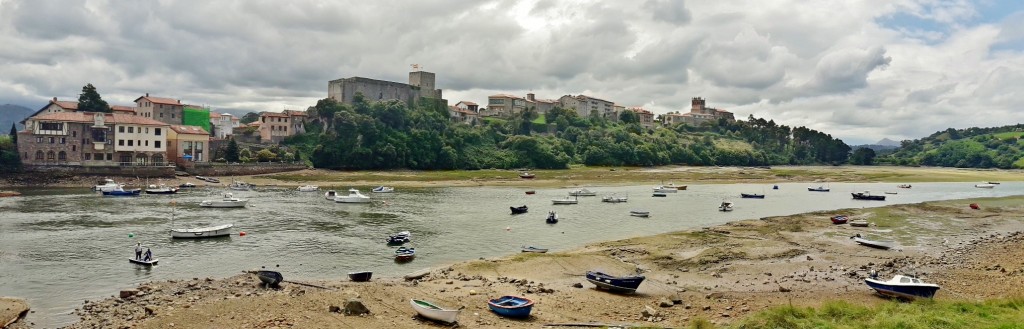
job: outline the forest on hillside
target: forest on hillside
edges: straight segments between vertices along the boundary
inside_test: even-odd
[[[571,163],[595,166],[650,166],[674,164],[703,166],[716,165],[755,166],[783,164],[841,164],[847,161],[851,147],[827,134],[803,127],[794,128],[750,116],[747,121],[716,121],[697,126],[682,125],[657,129],[643,128],[634,112],[625,112],[617,123],[598,116],[580,117],[574,111],[557,108],[547,113],[542,122],[536,122],[539,115],[530,109],[511,119],[486,119],[475,125],[450,122],[447,107],[423,98],[418,108],[412,109],[399,101],[368,102],[358,94],[353,105],[342,104],[330,99],[319,100],[308,112],[307,132],[285,139],[284,144],[297,148],[318,168],[341,169],[437,169],[530,168],[553,169],[567,168]]]
[[[1020,140],[1024,132],[1024,124],[987,128],[948,129],[943,131],[939,131],[921,139],[903,141],[898,149],[891,154],[879,157],[874,160],[878,163],[900,165],[914,165],[971,168],[1024,168],[1024,141]]]

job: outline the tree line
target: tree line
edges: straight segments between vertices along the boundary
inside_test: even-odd
[[[1019,124],[999,127],[955,129],[951,128],[936,132],[924,138],[913,140],[905,140],[897,150],[891,154],[878,157],[876,161],[884,164],[918,166],[916,165],[968,168],[998,168],[1007,169],[1024,167],[1024,142],[1021,137],[1024,136],[1024,125]]]

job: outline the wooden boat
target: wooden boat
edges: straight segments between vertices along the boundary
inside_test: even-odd
[[[134,264],[146,266],[150,266],[157,265],[158,261],[158,259],[152,259],[148,261],[131,258],[128,258],[129,262]]]
[[[741,193],[741,197],[743,198],[747,198],[764,199],[766,195],[762,194],[745,193]]]
[[[844,215],[838,215],[830,218],[831,222],[834,224],[846,224],[848,221],[848,217]]]
[[[924,282],[916,278],[902,275],[896,275],[888,281],[881,281],[874,278],[866,278],[865,283],[879,294],[885,296],[908,299],[925,298],[933,298],[935,294],[940,288],[938,285]]]
[[[394,187],[383,186],[379,186],[374,188],[370,191],[373,193],[393,193],[394,191]]]
[[[909,189],[913,187],[909,184],[902,184],[897,186],[899,188]]]
[[[969,206],[971,209],[978,210],[980,209],[980,205],[976,203],[973,203],[969,204]]]
[[[624,276],[620,277],[611,275],[596,271],[588,271],[586,274],[586,280],[596,285],[599,289],[603,289],[615,292],[620,292],[631,293],[635,291],[644,280],[646,278],[642,275],[632,276]]]
[[[654,192],[652,195],[652,197],[667,197],[667,194],[663,192]]]
[[[857,192],[851,193],[853,199],[862,200],[866,200],[885,201],[886,196],[882,195],[873,195],[869,193],[871,192],[866,191],[864,192]]]
[[[528,207],[525,205],[518,207],[514,207],[510,206],[511,214],[522,214],[528,212]]]
[[[119,186],[109,191],[104,191],[101,193],[105,196],[137,196],[141,195],[142,189],[137,189],[125,190],[120,186]]]
[[[545,221],[549,224],[554,224],[558,222],[558,218],[557,214],[553,211],[550,211]]]
[[[530,316],[534,302],[533,300],[523,297],[515,296],[504,296],[497,298],[488,300],[488,305],[491,311],[500,316],[515,318],[525,318]]]
[[[297,191],[302,192],[314,192],[319,190],[319,187],[315,185],[305,185],[297,187]]]
[[[817,192],[829,192],[830,190],[830,189],[823,186],[820,186],[815,188],[813,187],[807,187],[808,191]]]
[[[395,252],[395,261],[410,261],[415,258],[415,248],[399,247]]]
[[[981,183],[983,184],[977,184],[973,187],[980,188],[984,188],[991,189],[995,187],[995,184],[985,183]]]
[[[529,190],[524,192],[526,193],[524,194],[529,195],[534,195],[536,192],[533,190]]]
[[[723,201],[720,205],[719,210],[720,211],[726,212],[734,210],[733,209],[733,205],[732,203],[727,201]]]
[[[670,188],[678,190],[687,190],[687,186],[685,185],[675,185],[674,183],[670,183],[666,185],[663,185],[664,188]]]
[[[596,192],[592,191],[589,190],[584,188],[585,189],[576,189],[569,192],[569,196],[596,196]]]
[[[22,193],[14,191],[0,191],[0,197],[11,197],[20,196],[23,194]]]
[[[882,241],[876,241],[863,238],[859,236],[854,236],[853,238],[855,242],[859,243],[859,244],[874,248],[887,250],[892,248],[892,242]]]
[[[539,253],[545,253],[549,250],[546,248],[539,248],[531,246],[523,246],[521,250],[522,252]]]
[[[255,271],[255,273],[261,282],[270,287],[277,287],[280,283],[284,281],[283,276],[280,272],[264,270],[258,270],[260,271]]]
[[[190,238],[194,239],[199,238],[210,238],[228,236],[230,235],[230,230],[233,226],[233,224],[226,224],[222,225],[205,227],[200,227],[188,229],[171,229],[170,232],[172,238]]]
[[[248,199],[241,199],[233,197],[232,193],[224,193],[222,200],[206,200],[202,201],[199,205],[200,207],[215,208],[243,208],[246,206]]]
[[[358,272],[349,272],[348,275],[351,281],[358,282],[365,282],[370,281],[370,280],[372,276],[372,272],[370,271],[360,271]]]
[[[428,319],[446,323],[455,323],[461,310],[446,309],[424,300],[411,299],[410,303],[413,309],[421,316]]]
[[[848,221],[850,226],[859,227],[867,227],[871,224],[869,222],[863,219],[859,219],[857,220]]]
[[[147,194],[174,194],[178,192],[178,189],[176,188],[169,187],[163,184],[158,185],[160,186],[154,185],[149,185],[145,192]]]
[[[574,198],[566,197],[563,199],[555,199],[551,200],[554,206],[555,205],[573,205],[578,204],[578,199]]]
[[[535,178],[535,175],[528,172],[521,172],[519,175],[520,178],[525,179],[531,179]]]
[[[370,203],[370,198],[360,193],[360,191],[353,188],[348,190],[350,193],[346,196],[338,196],[334,198],[334,201],[338,203]]]
[[[648,217],[650,216],[650,212],[649,211],[641,210],[631,210],[630,212],[630,216],[641,217]]]

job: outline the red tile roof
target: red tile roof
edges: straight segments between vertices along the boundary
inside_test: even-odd
[[[468,105],[477,105],[479,104],[469,101],[461,101],[458,103],[462,103]]]
[[[89,123],[94,122],[93,113],[87,112],[62,112],[60,113],[49,113],[30,118],[29,120],[44,121],[78,122],[85,123]],[[129,114],[113,113],[107,113],[104,120],[106,123],[123,124],[149,125],[154,126],[168,126],[168,124],[151,119]]]
[[[142,96],[134,100],[134,102],[138,102],[141,99],[145,99],[152,103],[157,104],[178,105],[182,105],[179,100],[172,99],[168,98],[154,97],[146,95],[148,96]]]
[[[268,112],[264,111],[266,112],[260,112],[260,116],[275,117],[288,117],[288,115],[284,113],[276,112]]]
[[[197,126],[177,125],[171,125],[170,128],[176,132],[180,134],[208,135],[210,134],[206,130],[202,128]]]
[[[221,114],[214,112],[210,112],[209,114],[211,119],[218,118],[222,117],[221,116]]]
[[[135,113],[135,108],[130,106],[112,105],[110,107],[112,111],[129,112]]]
[[[283,114],[284,113],[289,116],[307,116],[307,113],[304,111],[288,110],[284,110]]]
[[[492,95],[488,97],[491,98],[508,98],[519,99],[523,99],[522,97],[506,94],[495,94],[497,95]]]
[[[55,104],[62,108],[66,110],[77,110],[78,108],[78,102],[76,101],[55,101],[51,100],[50,102],[51,104]]]

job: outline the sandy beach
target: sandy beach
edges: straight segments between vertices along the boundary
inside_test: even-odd
[[[545,324],[590,323],[660,327],[683,327],[700,318],[724,326],[762,310],[785,304],[815,306],[829,300],[841,299],[858,304],[886,303],[862,282],[872,269],[886,280],[894,274],[910,274],[942,286],[936,299],[973,301],[1018,296],[1024,291],[1024,233],[1024,223],[1018,215],[1024,206],[1024,196],[993,199],[943,201],[865,209],[855,209],[746,220],[710,228],[592,244],[576,250],[543,254],[527,253],[496,259],[482,259],[433,268],[423,279],[377,278],[365,283],[351,282],[340,272],[337,280],[305,283],[323,286],[327,289],[286,282],[278,289],[265,289],[253,275],[146,283],[137,287],[128,287],[105,300],[87,301],[76,312],[82,319],[70,328],[406,328],[446,326],[418,318],[408,303],[411,298],[426,299],[447,307],[461,309],[458,326],[474,328],[537,328]],[[647,278],[635,294],[615,294],[597,289],[582,276],[587,270],[599,270],[618,275],[641,273]],[[509,294],[525,296],[537,301],[530,319],[509,321],[487,310],[486,299]],[[857,245],[850,237],[857,234],[879,240],[892,240],[896,247],[888,251]],[[827,218],[838,213],[872,222],[869,227],[834,226]],[[346,302],[357,298],[371,313],[363,315],[343,315]],[[975,211],[966,206],[975,201],[982,207]]]

